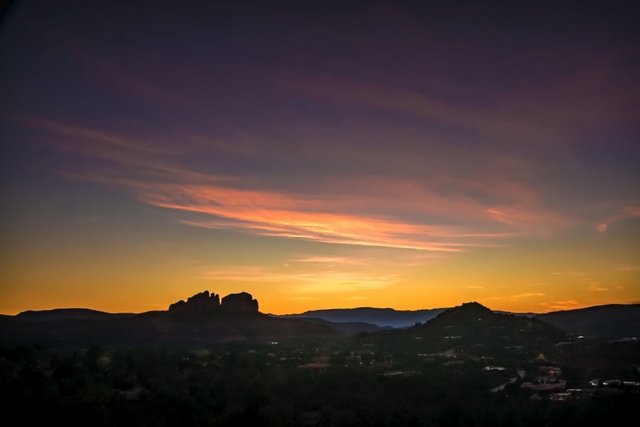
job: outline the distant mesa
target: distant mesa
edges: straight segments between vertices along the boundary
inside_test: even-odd
[[[275,318],[259,312],[259,302],[246,292],[231,294],[224,297],[209,291],[203,291],[169,306],[168,310],[149,311],[137,314],[115,314],[83,309],[69,309],[28,312],[15,316],[0,317],[0,349],[9,346],[36,344],[58,347],[79,348],[97,344],[105,345],[145,346],[150,344],[199,346],[230,342],[284,342],[290,340],[335,338],[347,334],[347,330],[327,324],[318,324],[296,319],[285,319]]]
[[[208,290],[189,297],[186,301],[181,300],[169,306],[169,312],[179,314],[202,315],[217,313],[221,307],[220,298],[218,294],[212,293],[210,294]]]
[[[188,298],[186,301],[181,300],[169,306],[169,313],[176,314],[194,316],[205,316],[219,313],[232,314],[257,314],[259,306],[258,301],[253,298],[251,294],[244,292],[228,295],[221,300],[219,295],[206,290]]]
[[[258,301],[252,297],[252,295],[246,292],[237,293],[228,295],[222,299],[221,307],[223,312],[232,313],[258,313],[259,309]]]

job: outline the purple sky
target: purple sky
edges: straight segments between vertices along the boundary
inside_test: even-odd
[[[282,2],[35,1],[15,3],[5,16],[0,36],[0,137],[2,141],[2,207],[1,312],[60,305],[84,305],[113,310],[153,308],[207,287],[215,291],[249,290],[266,300],[266,309],[281,312],[326,306],[385,305],[413,308],[454,304],[472,298],[507,309],[545,310],[599,303],[640,301],[638,227],[640,213],[638,12],[634,2],[519,2],[455,4],[448,2]]]

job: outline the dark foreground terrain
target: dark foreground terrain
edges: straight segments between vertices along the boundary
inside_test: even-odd
[[[104,343],[84,344],[90,337],[86,323],[105,326],[102,313],[74,312],[72,326],[59,326],[54,335],[81,333],[83,338],[70,346],[72,335],[47,346],[3,344],[0,348],[0,395],[5,419],[15,419],[26,425],[90,425],[314,426],[554,426],[625,425],[640,418],[640,344],[636,338],[607,339],[578,336],[535,317],[496,313],[474,302],[443,311],[433,319],[406,329],[387,329],[347,336],[310,324],[258,316],[256,302],[246,295],[219,304],[215,295],[206,293],[173,306],[169,312],[139,318],[156,320],[125,336],[164,331],[161,335],[136,343],[110,338]],[[69,313],[49,312],[27,314],[30,334],[37,326],[69,321]],[[177,333],[203,323],[208,327],[186,335],[188,339],[170,340]],[[265,341],[271,330],[283,340]],[[210,344],[202,344],[212,332]]]
[[[486,362],[468,357],[453,358],[445,356],[426,359],[397,348],[396,352],[382,352],[364,342],[351,341],[338,343],[277,344],[252,346],[233,344],[193,350],[150,348],[119,350],[97,347],[74,351],[51,351],[31,346],[2,351],[0,355],[0,386],[4,417],[18,419],[25,425],[187,425],[358,426],[541,426],[624,425],[640,416],[640,398],[636,386],[621,383],[589,385],[588,376],[603,373],[602,378],[638,378],[631,368],[639,350],[637,344],[621,346],[589,344],[591,361],[603,364],[594,370],[581,360],[574,367],[569,358],[559,363],[568,386],[558,391],[537,391],[522,387],[541,373],[539,365],[523,362],[524,377],[511,383],[510,379],[516,372],[486,370]],[[503,390],[490,391],[505,383]]]

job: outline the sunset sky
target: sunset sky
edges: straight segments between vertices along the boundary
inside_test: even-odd
[[[262,312],[290,313],[319,308],[368,306],[407,309],[445,307],[476,300],[494,309],[541,312],[609,303],[640,302],[640,40],[634,1],[474,3],[465,7],[447,2],[275,2],[43,1],[16,2],[5,16],[0,31],[0,126],[2,207],[0,213],[0,314],[58,307],[86,307],[109,311],[141,311],[166,308],[170,303],[206,289],[222,294],[247,290],[259,300]]]

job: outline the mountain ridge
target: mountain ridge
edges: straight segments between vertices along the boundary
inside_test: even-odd
[[[604,305],[588,307],[571,310],[563,310],[536,315],[537,318],[576,335],[601,338],[620,338],[626,336],[640,336],[640,304],[608,304]]]
[[[433,318],[447,308],[443,308],[408,310],[397,310],[392,308],[360,307],[355,308],[345,308],[327,309],[309,310],[302,313],[294,314],[278,315],[278,317],[291,318],[318,318],[332,322],[356,322],[372,324],[382,328],[388,327],[397,328],[409,327],[416,323],[423,323]]]
[[[476,302],[469,302],[446,310],[427,322],[407,328],[376,332],[355,337],[363,343],[368,343],[388,351],[401,348],[407,354],[420,354],[427,359],[439,358],[452,359],[449,364],[454,365],[468,359],[479,361],[484,360],[503,360],[530,359],[553,348],[555,344],[566,339],[567,333],[539,319],[496,312]]]
[[[414,310],[396,310],[392,308],[359,307],[354,308],[310,310],[303,313],[288,315],[271,315],[260,312],[258,302],[246,291],[221,297],[217,294],[204,291],[169,305],[168,310],[157,310],[140,313],[112,313],[86,308],[65,308],[46,310],[26,310],[14,316],[0,316],[0,344],[12,343],[43,342],[58,345],[103,341],[109,343],[137,343],[148,344],[166,342],[197,344],[233,341],[263,341],[336,337],[394,329],[410,329],[427,325],[432,329],[446,321],[455,322],[466,321],[473,322],[484,317],[495,320],[497,316],[521,318],[523,322],[543,322],[565,332],[597,338],[611,339],[629,336],[640,336],[640,304],[612,304],[538,314],[525,315],[491,310],[477,302],[465,303],[457,307]]]
[[[42,344],[57,347],[74,347],[95,344],[118,345],[155,345],[159,344],[199,346],[232,341],[247,342],[267,342],[283,340],[299,340],[337,337],[345,333],[336,328],[332,328],[326,325],[299,320],[274,318],[260,312],[258,302],[249,294],[245,292],[230,294],[220,300],[217,294],[205,291],[170,305],[167,310],[150,311],[137,314],[119,313],[108,313],[90,309],[58,309],[38,311],[28,310],[17,315],[0,318],[0,345]]]

